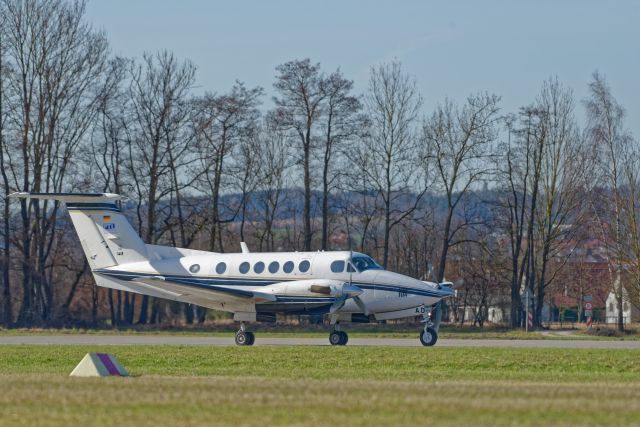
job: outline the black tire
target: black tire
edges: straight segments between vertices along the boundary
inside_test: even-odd
[[[342,339],[340,345],[346,345],[348,341],[348,334],[346,332],[342,331],[340,331],[341,335],[342,335]]]
[[[342,343],[343,339],[342,332],[340,331],[332,331],[329,336],[329,340],[331,345],[343,345]]]
[[[249,333],[241,331],[240,331],[236,333],[235,338],[235,343],[240,346],[249,345],[248,343],[250,339],[249,334]]]
[[[246,332],[246,333],[248,336],[248,341],[246,344],[246,345],[251,346],[255,343],[255,336],[253,332]]]
[[[420,340],[423,346],[433,346],[437,342],[438,336],[437,332],[433,328],[429,327],[420,332]]]

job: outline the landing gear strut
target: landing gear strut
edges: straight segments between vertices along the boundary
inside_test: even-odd
[[[249,346],[253,345],[255,341],[255,337],[253,333],[249,331],[246,331],[245,324],[244,322],[241,322],[240,329],[235,336],[235,344],[242,346]]]
[[[348,336],[346,332],[340,330],[340,328],[339,324],[336,324],[334,329],[331,332],[329,336],[329,340],[331,345],[340,345],[342,346],[347,344],[348,340]]]
[[[420,340],[423,346],[433,346],[437,342],[439,325],[441,317],[441,307],[438,305],[441,303],[437,303],[428,314],[423,321],[425,324],[423,329],[420,333]]]

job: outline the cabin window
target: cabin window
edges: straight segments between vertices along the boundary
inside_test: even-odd
[[[240,273],[244,274],[248,273],[248,272],[250,268],[250,264],[247,262],[242,262],[239,267],[239,269]]]
[[[189,271],[194,274],[199,272],[200,270],[200,265],[198,264],[194,264],[189,267]]]
[[[298,267],[300,272],[304,273],[308,271],[310,267],[310,262],[307,260],[302,260],[304,261],[300,262],[299,267]]]
[[[288,261],[283,264],[283,271],[286,273],[290,273],[293,271],[294,267],[294,263],[292,261]]]
[[[216,273],[219,274],[223,274],[226,270],[226,263],[222,262],[221,262],[217,264],[216,269]]]
[[[332,262],[330,267],[332,272],[335,273],[341,273],[344,271],[345,263],[345,262],[341,260],[337,260]]]
[[[270,273],[275,274],[279,269],[279,263],[275,261],[270,263],[268,269]]]
[[[265,265],[263,262],[259,262],[254,265],[254,272],[258,274],[262,273],[264,271]]]

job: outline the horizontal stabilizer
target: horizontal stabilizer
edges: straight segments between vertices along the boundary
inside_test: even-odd
[[[89,203],[112,202],[120,200],[126,200],[126,197],[112,193],[55,193],[23,192],[16,192],[8,196],[12,198],[49,200],[53,200],[71,203]]]

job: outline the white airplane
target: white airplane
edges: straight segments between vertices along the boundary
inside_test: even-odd
[[[127,198],[111,193],[14,193],[9,197],[57,200],[65,203],[98,286],[193,304],[233,313],[234,320],[241,323],[235,339],[237,345],[252,345],[255,339],[253,333],[247,330],[246,322],[275,322],[277,313],[309,315],[313,314],[328,315],[332,328],[328,339],[332,345],[346,345],[348,334],[340,329],[340,322],[371,322],[420,316],[425,324],[419,338],[424,346],[436,344],[439,324],[438,316],[432,321],[429,307],[454,294],[450,283],[439,284],[422,281],[382,269],[374,260],[365,254],[347,251],[293,252],[250,252],[243,241],[241,253],[215,253],[189,249],[145,244],[132,227],[116,203]]]

